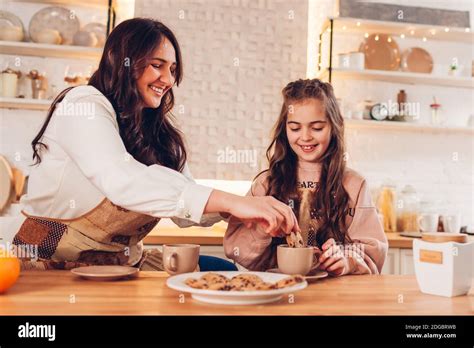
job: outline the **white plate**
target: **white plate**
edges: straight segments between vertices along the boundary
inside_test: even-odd
[[[274,302],[280,300],[284,294],[294,293],[307,287],[308,283],[306,281],[286,288],[272,290],[252,291],[227,291],[211,290],[195,289],[185,284],[186,279],[191,278],[199,279],[203,275],[210,272],[192,272],[173,276],[167,279],[166,283],[168,287],[174,290],[191,294],[192,298],[202,302],[217,304],[232,305],[250,305]],[[285,274],[281,274],[264,272],[249,272],[227,271],[221,272],[214,272],[225,276],[231,278],[239,274],[253,274],[259,276],[264,282],[274,283],[289,276]]]
[[[134,275],[138,273],[138,268],[127,266],[118,266],[88,266],[75,268],[71,270],[72,273],[87,279],[96,280],[116,280]]]

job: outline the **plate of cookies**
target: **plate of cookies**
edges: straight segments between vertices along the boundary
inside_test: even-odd
[[[308,283],[301,275],[290,275],[262,272],[221,271],[223,272],[196,272],[177,275],[168,278],[167,285],[171,289],[182,292],[190,293],[193,298],[199,301],[208,303],[230,305],[248,305],[261,304],[275,302],[281,299],[284,294],[294,293],[307,287]]]

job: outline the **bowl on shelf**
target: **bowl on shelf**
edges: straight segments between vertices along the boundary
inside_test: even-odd
[[[54,44],[58,45],[62,43],[62,38],[59,32],[60,31],[45,28],[38,32],[36,36],[36,41],[37,43],[50,44]]]
[[[24,37],[24,30],[22,21],[18,17],[12,13],[7,11],[0,11],[0,40],[9,41],[23,41]]]

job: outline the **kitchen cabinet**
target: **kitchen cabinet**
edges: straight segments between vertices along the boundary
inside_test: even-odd
[[[411,249],[399,249],[400,251],[400,275],[411,275],[415,274],[414,268],[413,255],[413,250]]]
[[[382,274],[399,274],[400,266],[400,255],[399,248],[389,248],[387,256],[382,270]]]
[[[393,248],[389,248],[387,258],[385,262],[382,270],[382,274],[401,275],[413,275],[414,273],[413,253],[412,249]]]

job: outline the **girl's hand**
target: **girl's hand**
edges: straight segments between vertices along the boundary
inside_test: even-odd
[[[319,259],[320,264],[318,268],[327,272],[334,276],[338,276],[343,275],[345,271],[349,269],[349,260],[344,255],[342,246],[336,244],[335,240],[332,238],[325,242],[322,246],[322,253]]]
[[[319,267],[320,263],[320,261],[319,260],[322,253],[321,249],[318,248],[320,247],[313,246],[313,262],[312,269],[315,269]]]
[[[293,231],[300,231],[299,226],[296,218],[291,208],[287,205],[270,196],[256,197],[247,196],[243,197],[237,195],[230,209],[230,213],[244,222],[247,227],[251,227],[252,223],[259,223],[263,225],[266,233],[270,234],[273,237],[281,237],[291,233]]]

